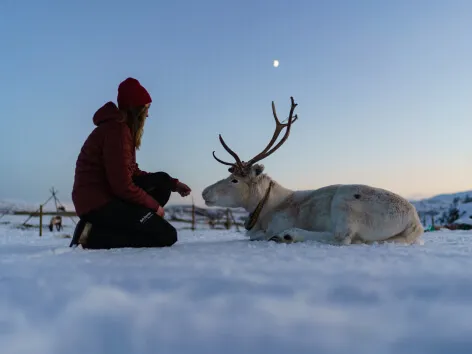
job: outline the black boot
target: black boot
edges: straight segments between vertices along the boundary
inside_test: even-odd
[[[80,219],[74,231],[74,232],[70,245],[70,247],[76,247],[80,244],[85,245],[86,243],[87,238],[90,232],[92,225],[88,222],[82,219]]]

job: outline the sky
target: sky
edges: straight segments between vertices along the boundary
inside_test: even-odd
[[[41,203],[49,197],[49,189],[54,186],[62,203],[70,203],[77,156],[84,140],[93,129],[92,116],[107,101],[116,101],[118,83],[128,77],[135,77],[149,90],[153,101],[137,160],[141,169],[148,171],[165,171],[189,185],[193,191],[190,197],[171,196],[170,204],[189,203],[203,204],[201,193],[204,187],[228,175],[227,168],[213,159],[212,150],[222,159],[231,160],[218,141],[218,133],[246,161],[261,151],[271,138],[274,127],[271,104],[274,99],[280,119],[287,118],[290,107],[290,95],[296,100],[298,118],[286,143],[263,162],[267,173],[284,186],[293,189],[311,189],[337,183],[361,183],[389,189],[409,199],[472,189],[472,99],[472,1],[409,0],[387,1],[314,0],[166,1],[99,1],[3,0],[0,5],[0,43],[2,48],[0,78],[1,129],[0,134],[0,198]],[[280,60],[276,69],[273,60]]]

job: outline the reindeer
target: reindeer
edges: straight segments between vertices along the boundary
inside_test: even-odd
[[[56,230],[59,231],[63,228],[62,223],[62,217],[59,215],[55,215],[57,216],[52,216],[50,220],[49,227],[49,228],[52,233],[55,224],[56,227]]]
[[[242,207],[250,214],[245,223],[246,235],[252,240],[274,241],[280,243],[288,243],[310,241],[333,243],[338,245],[367,244],[389,242],[408,244],[419,243],[419,239],[424,231],[415,207],[404,198],[390,191],[363,184],[334,184],[311,190],[291,190],[281,185],[264,172],[264,165],[258,162],[272,154],[287,140],[293,123],[297,120],[298,116],[293,114],[297,105],[291,96],[291,107],[288,123],[281,123],[278,118],[273,101],[272,110],[276,125],[274,134],[266,148],[247,162],[242,161],[236,153],[227,146],[220,133],[219,140],[225,150],[234,158],[236,162],[226,162],[218,158],[213,150],[213,157],[222,164],[228,166],[229,176],[214,183],[203,190],[202,195],[206,205],[233,208]],[[286,128],[285,134],[278,144],[271,148],[284,128]]]

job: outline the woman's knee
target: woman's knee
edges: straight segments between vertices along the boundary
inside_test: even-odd
[[[172,178],[167,173],[163,172],[156,172],[141,176],[134,179],[135,183],[149,194],[163,206],[167,203],[170,198],[172,191]]]
[[[166,220],[155,214],[153,214],[140,228],[139,232],[145,235],[155,247],[164,247],[171,246],[177,242],[177,231],[175,227]]]
[[[173,245],[177,242],[178,238],[177,231],[172,225],[168,224],[168,226],[161,237],[160,238],[164,247],[169,247]]]
[[[153,179],[157,185],[168,185],[170,189],[172,179],[170,175],[169,174],[165,172],[159,171],[160,172],[156,172],[152,173]]]
[[[148,174],[135,177],[134,182],[140,187],[148,191],[153,190],[157,188],[162,189],[170,189],[171,187],[172,179],[168,173],[164,172],[153,172]]]

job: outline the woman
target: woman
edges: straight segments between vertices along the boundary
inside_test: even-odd
[[[164,172],[150,173],[140,170],[136,161],[136,149],[140,148],[144,125],[152,99],[146,89],[135,78],[127,78],[118,86],[117,106],[112,102],[107,103],[97,110],[93,117],[93,121],[96,127],[86,140],[77,159],[72,197],[76,212],[80,219],[75,231],[70,247],[81,244],[83,248],[99,249],[104,248],[135,247],[164,247],[173,245],[177,240],[177,230],[164,219],[164,206],[168,202],[171,192],[177,192],[182,196],[190,195],[191,190],[188,186]]]

